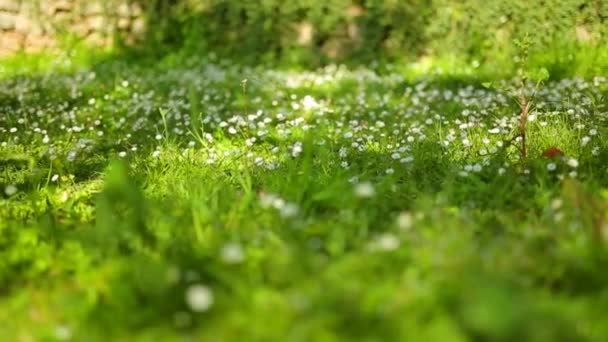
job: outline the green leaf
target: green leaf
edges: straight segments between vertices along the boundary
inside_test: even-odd
[[[535,75],[535,78],[539,81],[543,81],[548,79],[550,75],[547,69],[545,68],[540,68]]]

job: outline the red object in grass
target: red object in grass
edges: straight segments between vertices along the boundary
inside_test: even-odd
[[[543,156],[546,157],[552,158],[558,156],[563,156],[565,155],[563,151],[556,147],[552,147],[547,149],[543,152]]]

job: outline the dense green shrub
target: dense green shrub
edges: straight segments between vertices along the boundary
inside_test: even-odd
[[[402,3],[385,0],[374,0],[358,5],[348,0],[287,2],[276,0],[238,2],[210,0],[196,2],[188,1],[167,1],[157,0],[155,4],[147,3],[150,22],[149,39],[173,47],[177,46],[192,49],[205,48],[222,53],[243,55],[257,58],[261,56],[270,57],[305,59],[320,61],[327,59],[339,59],[355,56],[370,56],[382,49],[412,55],[420,54],[425,44],[426,35],[424,31],[432,8],[430,0],[419,0]]]
[[[536,40],[535,49],[540,57],[550,55],[548,49],[564,51],[573,45],[591,47],[598,46],[606,32],[605,23],[608,18],[608,2],[601,0],[590,1],[580,0],[512,1],[506,0],[470,0],[464,1],[434,0],[437,10],[436,14],[428,24],[426,34],[433,37],[429,49],[436,53],[447,52],[442,50],[447,46],[457,54],[489,60],[499,60],[512,57],[514,53],[513,39],[528,33]],[[573,58],[573,56],[559,56],[564,59]],[[547,61],[551,64],[557,61]],[[501,63],[508,64],[506,60]]]
[[[148,39],[171,48],[179,47],[198,51],[202,49],[222,54],[241,55],[258,61],[260,57],[304,61],[342,60],[353,57],[365,60],[379,57],[399,58],[429,55],[454,55],[474,59],[495,60],[511,56],[511,40],[526,32],[533,33],[538,42],[539,51],[552,47],[575,44],[597,45],[605,34],[608,15],[608,2],[604,0],[553,0],[537,1],[515,0],[410,0],[406,1],[388,0],[317,0],[297,1],[265,0],[239,1],[213,0],[155,0],[142,3],[148,9],[150,28]]]

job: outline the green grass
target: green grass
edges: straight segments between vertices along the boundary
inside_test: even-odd
[[[374,341],[604,341],[608,336],[607,249],[608,172],[607,159],[608,79],[600,77],[555,79],[544,84],[535,99],[534,121],[529,122],[529,158],[521,161],[516,147],[506,143],[517,133],[517,108],[510,93],[482,88],[483,73],[466,76],[457,71],[433,75],[400,65],[373,70],[329,66],[315,71],[292,71],[267,67],[246,67],[222,60],[200,57],[138,64],[111,60],[94,63],[95,58],[63,56],[8,63],[0,81],[0,317],[0,339],[8,341],[49,340],[108,341],[196,340],[311,341],[357,340]],[[554,145],[565,151],[567,158],[548,160],[541,153]]]

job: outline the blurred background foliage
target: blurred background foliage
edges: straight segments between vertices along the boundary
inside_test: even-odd
[[[177,51],[188,53],[212,52],[221,56],[238,56],[247,62],[280,61],[296,65],[315,66],[333,62],[368,63],[377,60],[403,60],[424,62],[431,58],[456,59],[470,63],[489,65],[499,69],[511,64],[516,52],[511,41],[528,33],[532,34],[537,43],[531,59],[542,63],[555,73],[565,72],[566,66],[578,62],[592,67],[607,57],[604,44],[608,27],[608,0],[550,0],[538,1],[516,0],[410,0],[406,1],[388,0],[315,0],[295,1],[267,0],[238,1],[212,0],[148,0],[140,2],[147,12],[148,30],[142,46],[153,47],[155,51]],[[566,55],[547,51],[569,51]]]

